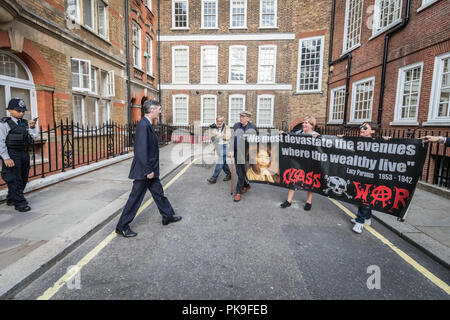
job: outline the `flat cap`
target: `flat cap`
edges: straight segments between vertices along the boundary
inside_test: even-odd
[[[24,100],[23,100],[19,98],[14,98],[9,101],[7,109],[14,109],[18,111],[26,111],[27,109],[26,105],[25,104]]]
[[[240,114],[240,116],[244,116],[251,117],[252,115],[252,113],[248,111],[242,111]]]

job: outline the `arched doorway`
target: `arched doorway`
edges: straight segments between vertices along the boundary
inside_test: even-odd
[[[35,86],[31,72],[25,64],[18,58],[10,52],[0,50],[0,117],[9,116],[9,114],[6,109],[8,103],[12,98],[17,97],[22,99],[25,101],[27,108],[24,118],[29,119],[37,117],[37,103]]]

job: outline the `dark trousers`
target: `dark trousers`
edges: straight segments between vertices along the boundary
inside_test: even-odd
[[[7,167],[2,160],[2,171],[1,176],[8,186],[7,202],[13,203],[12,204],[17,207],[20,207],[28,205],[23,192],[25,188],[28,181],[28,177],[30,168],[30,157],[28,151],[22,151],[8,150],[9,156],[14,161],[15,167]]]
[[[359,208],[358,206],[358,211],[357,215],[356,222],[363,224],[365,221],[366,220],[370,219],[371,217],[372,210],[367,206],[360,206]]]
[[[235,168],[238,179],[236,187],[236,194],[242,194],[242,190],[244,187],[248,187],[250,186],[246,175],[246,165],[244,164],[238,164],[236,153],[235,154],[234,158],[235,164]]]
[[[132,190],[118,223],[116,228],[121,231],[128,229],[130,224],[134,219],[146,193],[147,189],[149,190],[163,218],[168,218],[174,214],[174,211],[168,199],[164,195],[164,191],[159,178],[152,178],[154,179],[138,180],[134,180]]]

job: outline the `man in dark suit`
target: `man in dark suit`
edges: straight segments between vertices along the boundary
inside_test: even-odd
[[[158,101],[152,100],[146,100],[143,106],[144,116],[136,126],[134,152],[134,158],[131,167],[129,178],[134,180],[132,190],[118,223],[115,232],[125,237],[133,237],[138,234],[133,232],[129,226],[136,214],[142,202],[147,189],[151,192],[153,198],[162,216],[162,224],[164,225],[181,220],[181,216],[176,216],[172,207],[169,201],[164,195],[163,188],[159,179],[159,154],[158,139],[151,121],[158,119],[161,112],[161,107]]]

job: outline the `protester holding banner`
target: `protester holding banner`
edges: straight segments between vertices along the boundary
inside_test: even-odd
[[[444,143],[445,146],[450,147],[450,137],[436,136],[432,136],[428,135],[422,138],[422,139],[427,142],[435,142]]]
[[[250,189],[250,185],[246,176],[245,153],[245,140],[243,135],[250,132],[256,134],[256,127],[253,123],[249,122],[252,115],[250,111],[242,111],[240,114],[240,122],[235,123],[233,127],[233,134],[230,140],[230,150],[231,157],[234,157],[235,167],[236,173],[238,178],[234,200],[236,202],[240,201],[243,193],[245,193]]]
[[[211,178],[207,179],[210,184],[214,184],[216,181],[222,169],[226,175],[223,181],[229,181],[231,178],[231,172],[229,167],[226,162],[227,150],[227,145],[229,141],[230,135],[230,130],[226,125],[222,116],[217,116],[215,124],[211,126],[211,139],[214,143],[215,148],[218,158],[216,166],[213,174]]]
[[[321,135],[314,130],[316,123],[316,119],[312,116],[308,115],[304,117],[302,125],[302,129],[291,133],[298,134],[307,135],[311,136],[315,138]],[[287,200],[280,205],[281,208],[286,208],[291,206],[292,200],[295,192],[295,188],[291,187],[289,189],[288,196]],[[312,199],[313,193],[309,190],[307,194],[307,199],[304,208],[305,212],[312,208]]]
[[[351,219],[351,222],[355,224],[352,230],[357,233],[361,234],[365,225],[371,226],[371,221],[372,211],[369,206],[363,205],[358,207],[358,210],[356,219]],[[367,138],[371,138],[377,133],[378,127],[377,125],[370,122],[364,122],[360,127],[360,137]]]

